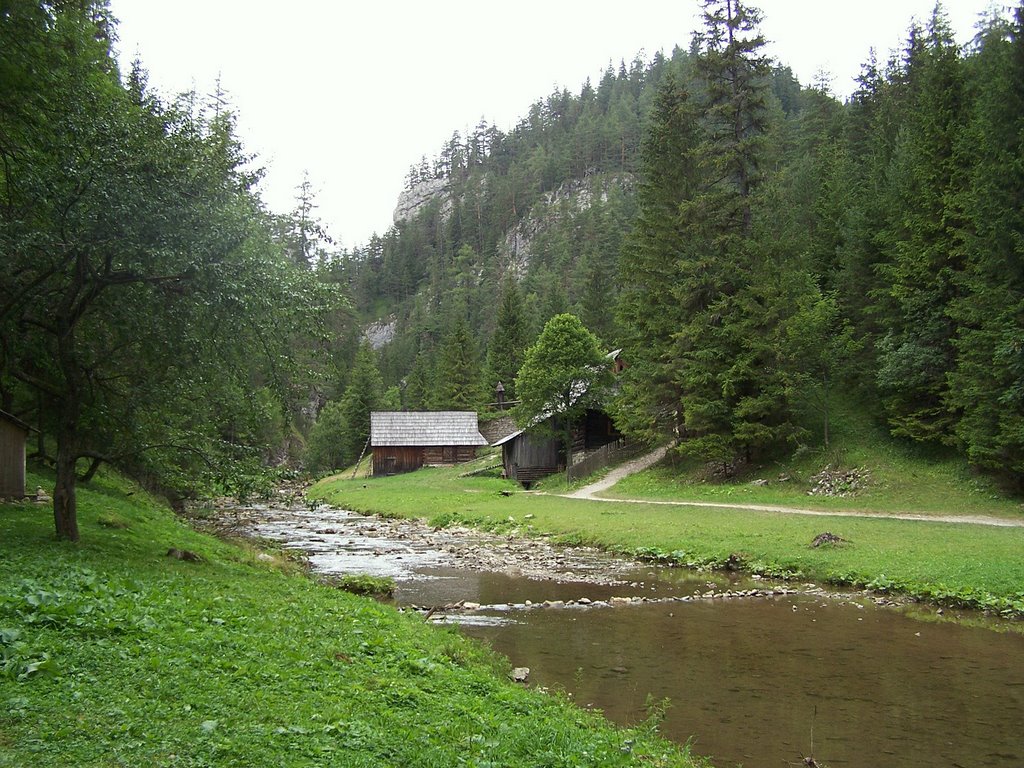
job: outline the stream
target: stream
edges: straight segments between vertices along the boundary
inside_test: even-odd
[[[668,699],[659,731],[680,744],[693,737],[693,751],[712,757],[716,768],[800,765],[808,755],[829,766],[973,767],[1024,765],[1024,635],[950,622],[933,608],[897,608],[864,593],[830,593],[812,584],[780,584],[732,574],[701,573],[621,560],[587,548],[555,548],[540,539],[497,537],[463,529],[434,530],[416,521],[383,520],[334,509],[259,505],[221,511],[220,521],[233,529],[304,552],[314,570],[322,574],[366,573],[395,579],[394,604],[405,610],[432,610],[430,621],[457,622],[464,634],[485,641],[519,667],[529,667],[528,684],[567,692],[581,707],[598,709],[615,722],[632,726],[648,717],[648,702]]]

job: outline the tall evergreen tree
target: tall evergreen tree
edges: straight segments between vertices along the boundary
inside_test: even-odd
[[[434,388],[429,402],[433,410],[474,410],[483,402],[479,361],[475,343],[464,312],[455,312],[451,325],[442,339],[434,374]]]
[[[358,460],[370,436],[370,413],[381,408],[384,395],[384,384],[377,365],[376,354],[367,342],[363,342],[358,351],[354,363],[345,391],[340,400],[339,413],[334,416],[340,419],[346,430],[342,439],[342,450],[341,455],[343,463],[350,463]]]
[[[955,429],[956,438],[974,464],[1009,475],[1024,485],[1024,2],[1017,7],[1012,24],[993,19],[981,35],[981,46],[970,65],[974,110],[959,149],[972,160],[971,174],[963,194],[965,212],[969,223],[965,237],[966,266],[960,295],[949,308],[958,326],[954,342],[958,363],[950,375],[949,406],[961,415]]]
[[[630,433],[650,438],[660,433],[676,431],[681,394],[675,381],[676,365],[671,351],[673,335],[683,323],[682,309],[670,288],[680,280],[679,263],[686,245],[686,234],[679,217],[680,206],[696,193],[698,186],[696,149],[700,139],[697,117],[691,98],[677,78],[670,74],[659,89],[641,156],[641,171],[637,194],[637,217],[632,233],[624,245],[620,271],[621,290],[617,310],[624,335],[624,356],[630,363],[621,376],[621,390],[616,404],[619,426]]]
[[[685,314],[673,338],[674,382],[680,391],[683,422],[679,448],[683,453],[725,465],[740,455],[750,459],[755,451],[771,448],[791,437],[795,430],[788,400],[779,340],[791,283],[784,276],[787,255],[768,233],[770,225],[755,232],[755,195],[761,182],[767,132],[770,126],[768,102],[770,68],[761,51],[765,41],[757,31],[760,14],[737,0],[709,0],[704,3],[705,32],[696,37],[700,47],[695,66],[706,95],[702,110],[704,137],[698,148],[700,183],[698,192],[679,206],[685,239],[673,295]]]
[[[486,386],[493,389],[500,381],[505,388],[505,397],[510,400],[515,399],[515,389],[514,380],[519,371],[529,340],[529,328],[522,297],[517,281],[512,273],[508,273],[503,281],[501,297],[496,320],[495,330],[488,347],[486,364],[487,376]]]
[[[956,298],[963,265],[961,235],[964,225],[961,199],[956,192],[966,183],[966,166],[956,152],[965,123],[965,92],[960,54],[946,18],[937,7],[925,33],[914,29],[906,55],[907,111],[896,143],[889,176],[890,206],[900,213],[880,235],[885,260],[879,267],[886,286],[880,308],[887,313],[889,332],[878,342],[878,381],[893,433],[919,440],[948,440],[955,420],[948,398],[948,375],[955,366],[954,325],[948,310]]]

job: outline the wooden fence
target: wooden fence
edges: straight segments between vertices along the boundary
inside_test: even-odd
[[[648,446],[641,443],[621,439],[595,450],[584,459],[573,464],[567,472],[568,480],[573,481],[585,477],[609,465],[620,462],[638,455],[644,452]]]

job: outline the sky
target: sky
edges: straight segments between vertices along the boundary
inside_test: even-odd
[[[339,246],[353,248],[391,227],[393,209],[409,168],[425,156],[432,159],[457,129],[463,136],[482,119],[504,131],[511,129],[532,103],[563,87],[576,94],[587,77],[596,83],[607,66],[688,45],[693,31],[700,26],[698,0],[639,0],[628,5],[620,0],[519,0],[497,3],[474,0],[294,0],[285,3],[262,0],[111,0],[112,13],[119,20],[117,48],[124,72],[137,56],[149,73],[149,86],[165,98],[194,88],[200,94],[214,93],[218,79],[236,114],[240,138],[266,172],[259,191],[268,208],[282,214],[295,208],[296,190],[306,173],[316,194],[317,214]],[[811,84],[826,72],[838,97],[847,97],[872,47],[883,62],[891,50],[900,48],[912,19],[928,20],[935,0],[754,0],[762,11],[768,54],[792,69],[801,83]],[[968,42],[992,0],[947,0],[943,3],[960,43]]]

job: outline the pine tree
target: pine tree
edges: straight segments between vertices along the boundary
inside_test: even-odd
[[[528,342],[529,328],[522,297],[515,276],[509,273],[503,282],[495,329],[488,347],[486,364],[487,376],[486,386],[494,388],[500,381],[505,388],[505,397],[509,400],[515,400],[514,380],[519,371]]]
[[[704,137],[697,150],[701,183],[697,193],[679,206],[685,241],[673,294],[684,314],[669,355],[676,367],[673,383],[680,390],[683,421],[679,450],[685,454],[727,466],[736,457],[752,458],[756,451],[775,447],[795,434],[778,342],[791,294],[784,245],[774,240],[769,210],[760,231],[755,231],[755,195],[761,183],[766,138],[770,125],[768,90],[770,67],[760,51],[765,41],[757,31],[759,13],[736,0],[708,0],[704,4],[705,32],[696,38],[701,46],[695,65],[706,94],[703,110]]]
[[[700,137],[695,108],[684,86],[670,73],[658,92],[641,156],[641,179],[637,191],[638,212],[634,228],[625,244],[620,265],[621,290],[617,309],[624,336],[624,356],[630,363],[621,376],[621,392],[616,401],[618,427],[634,435],[651,438],[660,433],[676,431],[675,415],[680,407],[680,393],[675,382],[675,363],[671,353],[673,335],[683,322],[682,309],[675,299],[671,288],[679,279],[678,265],[687,241],[679,216],[679,206],[697,192],[697,146]]]
[[[961,296],[951,304],[950,313],[958,325],[955,343],[958,364],[950,376],[949,406],[961,414],[955,430],[956,438],[974,464],[1009,475],[1019,484],[1024,483],[1024,160],[1024,2],[1017,9],[1012,24],[993,19],[981,35],[981,47],[971,63],[970,77],[975,107],[970,124],[962,139],[960,150],[972,160],[971,176],[963,195],[968,223],[965,235],[966,264]]]
[[[907,98],[906,115],[895,146],[889,174],[890,206],[899,213],[880,234],[885,262],[878,268],[886,286],[882,307],[887,314],[889,331],[876,345],[879,361],[877,378],[893,433],[918,440],[948,441],[956,417],[949,409],[947,376],[955,366],[954,327],[948,309],[957,296],[963,264],[963,250],[960,241],[964,220],[957,192],[965,183],[966,166],[956,151],[965,122],[965,97],[961,58],[947,21],[937,7],[926,32],[913,32],[907,52],[906,79]]]
[[[433,410],[475,410],[483,401],[479,363],[475,343],[464,312],[455,312],[451,327],[442,339],[434,376],[434,388],[429,402]]]
[[[358,350],[346,388],[340,401],[339,414],[346,428],[342,442],[342,457],[345,464],[358,460],[370,435],[370,414],[381,407],[384,390],[383,380],[377,366],[376,355],[368,343],[364,342]]]

